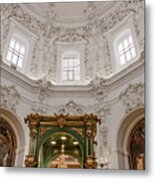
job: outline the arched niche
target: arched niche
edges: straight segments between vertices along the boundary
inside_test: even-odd
[[[1,117],[0,120],[0,168],[1,166],[4,167],[10,167],[14,166],[15,162],[16,151],[17,147],[17,141],[16,136],[11,126],[6,122],[4,118]]]
[[[9,111],[9,110],[4,108],[0,108],[0,122],[4,122],[8,125],[8,129],[9,127],[11,132],[12,130],[12,135],[14,136],[15,144],[16,144],[15,146],[14,163],[10,166],[21,167],[24,165],[25,144],[26,146],[26,136],[24,130],[23,125],[19,117],[13,112]]]
[[[136,109],[129,113],[121,122],[118,130],[117,137],[117,147],[118,163],[119,169],[131,169],[129,145],[129,138],[130,138],[132,133],[136,127],[139,122],[144,121],[145,116],[144,113],[144,108],[138,108],[140,109]]]
[[[96,125],[100,122],[96,115],[91,114],[87,114],[79,116],[74,116],[59,114],[60,115],[54,114],[54,116],[44,116],[37,114],[30,114],[25,118],[25,122],[28,126],[30,130],[30,134],[29,153],[26,157],[25,162],[26,167],[49,167],[49,160],[48,159],[49,155],[53,155],[51,147],[48,145],[53,141],[59,144],[58,148],[60,154],[64,156],[65,155],[60,153],[61,152],[65,151],[63,152],[70,156],[74,155],[68,150],[70,145],[74,142],[79,145],[79,149],[80,155],[79,161],[80,163],[80,167],[91,169],[96,168],[97,164],[94,149],[94,139],[96,135]],[[65,135],[71,143],[67,144],[57,142]],[[44,145],[47,145],[50,149],[49,154],[46,159],[45,155],[46,153]],[[64,149],[60,149],[61,145],[65,145]],[[78,161],[78,157],[75,157],[75,153],[74,156]]]
[[[76,133],[67,129],[60,130],[62,129],[57,128],[57,130],[52,132],[53,131],[48,132],[47,135],[48,135],[46,139],[44,143],[41,143],[40,151],[39,156],[39,161],[40,159],[39,165],[40,163],[39,167],[66,168],[83,168],[84,152],[84,145],[81,138]],[[49,150],[49,154],[48,152]],[[64,162],[63,160],[64,158]]]
[[[128,139],[128,147],[129,157],[129,161],[130,169],[137,170],[144,170],[145,168],[145,128],[144,119],[143,119],[139,122],[138,122],[130,134],[129,138]]]

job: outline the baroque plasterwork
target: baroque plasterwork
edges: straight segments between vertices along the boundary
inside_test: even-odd
[[[14,4],[12,5],[2,5],[2,7],[6,7],[5,11],[6,11],[19,22],[29,29],[29,30],[33,32],[39,36],[40,32],[42,35],[41,31],[44,32],[44,35],[48,35],[51,33],[50,37],[51,35],[57,31],[58,35],[63,28],[60,28],[62,29],[51,27],[53,26],[51,22],[50,24],[51,28],[47,28],[47,25],[44,24],[40,22],[36,19],[31,17],[30,15],[23,11],[22,12],[22,7],[18,4]],[[127,0],[126,2],[122,2],[120,7],[114,10],[109,12],[109,14],[107,11],[107,15],[104,15],[104,16],[101,20],[98,26],[101,28],[101,32],[105,31],[104,32],[109,30],[110,29],[119,22],[127,15],[131,12],[134,12],[135,14],[139,14],[143,9],[144,8],[142,3],[139,1],[131,1],[131,3],[130,4]],[[89,27],[93,20],[93,25],[99,22],[97,20],[96,22],[97,15],[96,8],[94,4],[90,4],[92,5],[89,5],[87,10],[86,11],[87,16],[89,20],[88,22],[89,24],[90,22]],[[85,27],[84,30],[88,30],[89,29]],[[83,28],[80,27],[81,30],[83,30]],[[78,27],[77,29],[76,27],[77,31],[79,31]],[[49,18],[49,17],[50,16],[46,17]],[[140,9],[141,11],[138,10]],[[92,17],[94,18],[89,18]],[[94,14],[95,12],[95,16]]]
[[[81,115],[87,112],[84,112],[84,107],[81,105],[76,103],[72,100],[69,100],[66,104],[61,106],[57,107],[56,113],[61,114],[78,115],[76,114]]]
[[[44,104],[39,104],[41,105],[35,104],[37,105],[32,105],[32,109],[31,107],[32,112],[45,115],[47,114],[47,109]]]
[[[104,86],[105,82],[104,78],[100,77],[96,75],[95,77],[90,83],[95,91],[96,99],[100,101],[103,100],[104,96],[105,98]]]
[[[59,41],[57,42],[62,43],[66,43],[73,44],[79,42],[79,43],[86,42],[84,38],[80,35],[77,34],[77,32],[76,34],[74,30],[70,30],[68,31],[64,34],[63,32],[63,35],[58,38],[55,42]]]
[[[1,87],[1,106],[5,107],[13,111],[16,111],[16,107],[19,103],[19,101],[21,97],[20,93],[18,91],[15,87],[14,85],[10,86],[5,86]]]
[[[83,39],[87,41],[92,37],[94,42],[98,41],[98,39],[101,39],[104,35],[106,33],[116,25],[120,23],[128,14],[133,13],[134,23],[137,35],[139,37],[140,28],[137,22],[138,22],[144,9],[143,4],[139,1],[132,1],[130,2],[126,1],[124,2],[120,2],[118,8],[117,6],[106,11],[106,14],[97,11],[97,9],[94,3],[90,2],[87,7],[85,11],[85,15],[87,20],[86,24],[82,26],[74,28],[75,27],[54,27],[53,21],[55,18],[54,9],[54,5],[51,4],[50,10],[48,12],[47,20],[43,22],[27,13],[20,4],[13,4],[9,5],[3,4],[1,10],[2,8],[2,23],[4,31],[2,38],[2,42],[4,41],[3,45],[4,45],[9,29],[9,19],[10,17],[14,19],[23,26],[29,31],[35,34],[38,38],[34,46],[30,71],[31,76],[36,77],[39,73],[43,73],[48,72],[46,76],[50,79],[55,79],[56,74],[55,69],[55,65],[48,67],[50,63],[52,57],[52,63],[54,63],[56,59],[54,57],[54,52],[53,54],[54,48],[53,43],[59,39],[63,42],[83,41]],[[103,42],[108,45],[105,46],[106,50],[105,67],[104,66],[106,77],[111,76],[112,72],[110,52],[109,47],[107,41],[103,39]],[[91,63],[88,64],[88,61],[94,61],[87,55],[92,51],[87,49],[85,54],[87,54],[86,58],[88,58],[87,64],[85,64],[86,68],[86,79],[91,79],[93,75],[93,71],[99,70],[100,65],[101,66],[100,62],[95,64],[97,67],[93,70]],[[37,72],[39,71],[38,63],[37,65],[38,60],[43,62],[39,64],[40,64],[43,72]],[[98,53],[95,58],[98,59]]]
[[[143,107],[144,105],[144,84],[142,83],[139,83],[135,84],[131,84],[127,87],[125,91],[120,94],[119,98],[122,102],[122,103],[125,107],[125,113],[129,113],[130,112],[134,109],[139,107]]]
[[[36,84],[40,85],[38,86],[39,92],[38,99],[40,102],[44,102],[44,101],[48,96],[49,98],[50,92],[49,94],[49,90],[52,85],[52,83],[51,82],[47,80],[46,76],[44,76],[44,77],[36,82]]]
[[[107,96],[107,94],[105,86],[105,80],[103,78],[96,76],[95,77],[95,78],[91,83],[93,87],[94,90],[97,103],[96,102],[95,114],[97,115],[101,122],[101,126],[100,124],[99,129],[100,142],[99,146],[101,157],[104,156],[104,157],[107,156],[107,152],[109,152],[107,145],[108,143],[108,129],[106,125],[107,117],[111,113],[111,109],[110,107],[106,102],[108,101]]]

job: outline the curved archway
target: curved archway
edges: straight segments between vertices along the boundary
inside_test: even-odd
[[[145,128],[144,119],[143,119],[139,122],[138,122],[130,134],[128,141],[128,147],[129,157],[129,161],[130,169],[139,170],[144,170],[145,168]]]
[[[9,167],[14,166],[15,160],[15,156],[17,145],[17,141],[16,136],[13,130],[10,125],[6,122],[4,118],[1,117],[0,120],[0,166],[2,166]]]
[[[54,142],[58,144],[59,144],[59,150],[53,157],[50,157],[47,164],[49,164],[49,161],[55,158],[54,157],[56,155],[61,155],[61,151],[60,142],[58,143],[56,142],[60,141],[61,136],[62,137],[66,137],[67,138],[66,140],[67,144],[65,143],[61,143],[65,145],[67,156],[73,157],[79,162],[80,162],[78,167],[82,167],[83,161],[84,161],[85,151],[83,142],[80,136],[75,132],[69,129],[64,129],[66,128],[60,129],[62,128],[55,128],[57,129],[47,131],[46,135],[42,138],[40,142],[38,147],[38,151],[39,159],[41,160],[42,158],[40,156],[41,150],[43,150],[43,147],[45,144],[49,146],[50,142]],[[75,147],[76,152],[78,150],[80,154],[80,156],[75,158],[76,154],[72,153],[69,151],[72,142],[73,144],[75,140],[76,143],[78,144],[74,144],[72,147],[72,151]],[[42,168],[42,163],[40,165]],[[52,147],[51,145],[50,149]],[[78,149],[77,147],[78,145]],[[57,148],[56,150],[58,150]],[[44,152],[43,154],[45,154]],[[68,141],[70,142],[67,142]],[[47,165],[46,166],[47,168]]]
[[[53,133],[48,139],[42,146],[42,148],[41,148],[44,156],[41,158],[39,158],[43,160],[43,167],[47,167],[64,168],[82,168],[83,162],[83,150],[79,141],[73,136],[70,133],[66,132],[56,132],[58,133]]]
[[[17,115],[13,112],[12,112],[5,108],[0,108],[0,122],[6,121],[4,122],[9,125],[10,129],[12,130],[12,134],[13,134],[16,140],[15,139],[16,148],[13,150],[15,150],[14,159],[14,163],[10,165],[13,166],[18,167],[16,166],[22,167],[24,164],[25,147],[26,143],[26,137],[24,129],[22,123]]]
[[[82,141],[80,136],[75,132],[73,130],[62,128],[64,129],[59,128],[55,128],[55,129],[47,131],[43,138],[41,139],[38,147],[39,150],[41,146],[51,135],[52,134],[60,132],[65,132],[70,134],[77,139],[80,143],[83,149],[84,147],[83,141]]]
[[[122,121],[120,124],[117,135],[117,145],[118,159],[119,169],[129,169],[131,168],[130,163],[130,159],[129,142],[129,138],[131,135],[137,124],[143,120],[144,120],[144,108],[138,108],[140,109],[136,109],[128,114]]]

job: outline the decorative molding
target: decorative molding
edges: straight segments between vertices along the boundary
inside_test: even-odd
[[[59,36],[55,42],[56,44],[61,43],[59,44],[63,43],[67,43],[71,44],[78,43],[86,43],[86,42],[85,38],[80,35],[73,29],[66,29],[60,37]]]
[[[110,49],[109,42],[106,38],[104,38],[105,46],[104,44],[105,48],[105,55],[106,55],[104,68],[105,70],[105,74],[106,78],[112,77],[111,76],[113,72],[111,60],[111,53]]]
[[[8,8],[7,4],[3,4],[2,6],[1,4],[1,39],[0,43],[1,47],[1,52],[5,51],[4,50],[7,39],[7,38],[9,31],[9,27],[10,21],[9,19],[11,15],[10,16],[10,12]]]
[[[100,148],[102,148],[106,146],[107,146],[108,134],[108,128],[102,123],[100,126],[99,130],[100,132],[100,140],[101,144]]]
[[[10,86],[7,86],[1,87],[1,106],[7,107],[8,108],[13,111],[16,111],[16,107],[19,103],[20,98],[21,98],[20,94],[17,89],[16,89],[14,85]]]
[[[63,114],[76,115],[80,115],[84,114],[84,107],[81,105],[76,103],[72,100],[69,100],[67,104],[66,102],[66,104],[59,107],[57,107],[57,111],[55,111],[59,114]]]
[[[1,8],[2,10],[2,31],[3,29],[2,38],[2,46],[5,46],[6,39],[9,29],[9,22],[11,17],[26,29],[34,34],[39,38],[34,41],[35,46],[33,50],[32,57],[29,74],[34,78],[38,76],[42,73],[49,72],[45,75],[50,79],[54,80],[56,76],[56,69],[55,63],[57,63],[55,56],[54,44],[59,41],[63,43],[84,43],[89,41],[93,41],[94,47],[88,46],[90,49],[85,50],[85,54],[87,54],[86,61],[88,62],[84,65],[87,67],[85,79],[89,80],[93,77],[93,73],[101,66],[100,62],[97,63],[93,69],[93,58],[89,58],[92,56],[87,55],[93,50],[90,48],[95,48],[95,44],[97,44],[101,38],[113,28],[121,22],[122,22],[127,15],[133,13],[134,22],[137,36],[140,36],[141,27],[139,27],[138,22],[143,14],[144,7],[143,2],[139,1],[127,1],[123,2],[114,3],[114,6],[109,7],[107,10],[103,11],[102,8],[97,8],[95,2],[88,2],[87,8],[85,10],[85,17],[86,23],[81,26],[75,28],[74,25],[70,27],[66,26],[62,27],[53,25],[56,18],[55,10],[54,12],[55,4],[53,3],[49,3],[50,7],[44,22],[38,19],[40,18],[36,18],[28,11],[21,5],[16,3],[14,4],[2,4]],[[112,74],[112,70],[110,52],[108,42],[105,42],[106,46],[105,61],[104,65],[105,77],[109,78]],[[52,58],[52,66],[48,67],[51,62]],[[138,38],[140,42],[142,38]],[[98,54],[94,58],[98,58]],[[37,64],[38,60],[40,62]]]
[[[104,92],[104,88],[105,82],[104,78],[100,77],[96,75],[94,79],[94,80],[91,81],[90,84],[93,88],[95,91],[95,95],[97,100],[99,101],[103,101],[103,100],[105,97],[106,93]]]
[[[72,127],[71,130],[76,131],[82,138],[83,134],[83,129],[81,128]]]
[[[144,84],[142,83],[139,83],[135,84],[130,84],[126,89],[126,90],[119,95],[119,99],[123,102],[122,103],[125,107],[125,113],[128,113],[134,109],[138,107],[144,106]]]
[[[66,115],[62,115],[64,114],[57,115],[55,112],[54,116],[55,114],[57,121],[59,127],[62,128],[65,126],[68,118],[68,114]]]
[[[37,81],[38,86],[39,84],[38,90],[39,88],[39,94],[38,98],[40,102],[44,102],[47,97],[49,97],[50,93],[49,95],[49,90],[51,86],[52,88],[52,83],[51,82],[47,80],[46,76],[43,77],[43,78]]]
[[[36,81],[36,83],[38,86],[38,91],[39,89],[38,96],[38,100],[39,102],[35,105],[31,106],[33,107],[31,108],[34,113],[43,114],[47,114],[47,108],[45,102],[45,100],[47,104],[48,99],[46,98],[50,96],[50,88],[52,85],[52,83],[51,82],[47,80],[46,76],[43,77],[43,78]]]
[[[106,127],[103,123],[102,125],[101,123],[99,131],[100,135],[100,144],[99,155],[100,153],[99,157],[98,162],[99,160],[99,165],[102,166],[102,165],[104,166],[103,169],[109,169],[111,165],[111,155],[110,151],[108,147],[108,130],[107,125]]]
[[[31,109],[32,111],[32,112],[40,114],[44,114],[45,116],[47,113],[47,108],[42,104],[43,105],[38,104],[40,105],[36,104],[38,105],[33,105]]]
[[[47,131],[54,129],[51,127],[43,127],[41,128],[40,129],[40,137],[43,137]]]
[[[101,104],[101,102],[97,104],[96,108],[96,112],[97,116],[101,119],[101,123],[105,124],[104,123],[106,122],[108,114],[109,116],[111,112],[111,109],[109,105],[103,104],[103,101]]]

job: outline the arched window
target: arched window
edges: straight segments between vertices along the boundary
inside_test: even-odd
[[[12,66],[15,68],[17,68],[21,69],[23,66],[24,61],[26,53],[26,44],[24,43],[25,42],[15,36],[13,36],[10,41],[10,42],[7,53],[6,57],[6,61]]]
[[[80,54],[77,52],[66,52],[62,54],[61,67],[61,80],[64,81],[79,81],[80,79]]]

